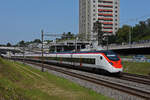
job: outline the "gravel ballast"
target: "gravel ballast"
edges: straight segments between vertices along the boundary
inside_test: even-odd
[[[130,94],[126,93],[116,90],[115,90],[111,88],[107,88],[109,87],[99,85],[83,80],[67,75],[62,73],[47,69],[45,69],[45,71],[49,71],[48,72],[57,76],[62,77],[69,80],[82,86],[90,89],[94,91],[96,91],[96,92],[101,94],[115,99],[116,100],[145,100],[145,99],[138,97],[135,96]],[[37,69],[41,70],[41,67],[31,64],[27,64]],[[68,69],[74,72],[75,71],[77,70]],[[87,73],[85,72],[77,71],[80,73]],[[54,67],[53,65],[52,67]],[[63,69],[65,69],[64,67]]]

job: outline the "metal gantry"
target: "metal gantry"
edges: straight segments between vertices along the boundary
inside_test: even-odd
[[[44,42],[44,36],[49,36],[49,37],[61,37],[63,34],[49,34],[49,32],[46,32],[46,34],[45,34],[43,29],[41,30],[41,41],[42,41],[42,49],[41,49],[41,52],[42,52],[42,69],[41,70],[42,72],[44,72],[44,45],[43,42]],[[75,51],[77,51],[77,36],[75,37]],[[57,52],[57,46],[55,46],[55,52]],[[56,44],[57,44],[57,41],[56,41]],[[48,34],[47,33],[48,33]]]

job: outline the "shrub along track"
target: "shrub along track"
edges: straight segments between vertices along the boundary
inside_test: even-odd
[[[58,67],[51,67],[50,65],[46,64],[44,64],[44,67],[48,69],[56,71],[70,76],[78,78],[82,80],[83,80],[99,85],[107,87],[113,89],[123,92],[136,96],[140,98],[143,98],[145,100],[150,100],[150,91],[143,90],[135,87],[130,86],[125,84],[121,84],[117,82],[108,80],[106,79],[97,78],[91,75],[83,74],[85,75],[74,72],[70,72],[72,71],[62,69]],[[28,61],[27,63],[33,64],[34,65],[41,66],[41,63],[34,62]]]

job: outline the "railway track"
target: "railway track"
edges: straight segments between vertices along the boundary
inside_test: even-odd
[[[130,81],[139,83],[143,84],[150,85],[150,76],[139,75],[135,74],[126,73],[122,72],[121,75],[121,77],[118,77],[121,79]]]
[[[150,76],[138,75],[136,74],[125,73],[125,72],[123,72],[121,73],[121,77],[117,77],[115,76],[117,78],[122,79],[122,80],[127,80],[127,81],[136,82],[136,83],[141,83],[141,84],[150,85]],[[91,73],[100,74],[96,72],[94,72],[90,70],[85,70],[85,71],[91,72]],[[49,64],[49,62],[45,61],[45,63]],[[36,60],[37,63],[38,61]],[[72,67],[70,67],[71,69]],[[61,66],[61,65],[58,65]],[[32,61],[32,60],[31,60]],[[63,66],[64,67],[64,66]],[[73,68],[74,69],[74,68]],[[84,70],[84,69],[83,69]]]
[[[65,70],[58,67],[51,67],[50,65],[46,64],[43,66],[48,69],[56,71],[67,75],[81,79],[95,84],[100,85],[113,89],[123,92],[136,96],[145,100],[150,100],[150,91],[141,89],[136,87],[130,86],[126,84],[122,84],[114,81],[111,81],[106,79],[95,77],[93,74],[93,76],[90,74],[91,75],[87,74],[82,74],[74,72],[68,71],[70,70]],[[33,64],[38,66],[42,66],[41,65],[40,63],[30,62],[28,60],[28,63]]]

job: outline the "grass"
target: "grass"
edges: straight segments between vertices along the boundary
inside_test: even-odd
[[[150,75],[150,63],[142,62],[131,62],[123,61],[124,72],[132,73],[137,74],[146,75]]]
[[[43,72],[43,73],[39,70],[33,68],[29,66],[25,65],[15,62],[8,61],[0,58],[0,100],[113,100],[109,98],[101,95],[89,89],[84,88],[63,78],[58,77],[47,72]]]
[[[144,56],[148,59],[150,59],[150,55],[146,55]]]
[[[133,62],[123,61],[124,72],[132,73],[137,74],[146,75],[150,75],[150,63],[144,62]],[[130,55],[126,56],[119,56],[122,58],[126,58],[133,59],[133,55]],[[150,59],[150,55],[143,55],[148,59]]]
[[[122,56],[122,55],[118,57],[122,58],[126,58],[130,59],[134,57],[132,56]]]

